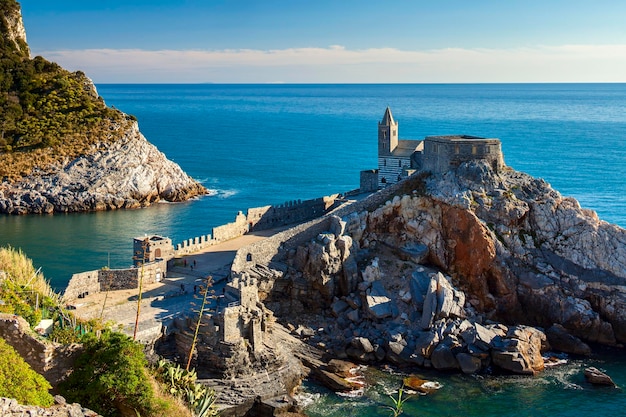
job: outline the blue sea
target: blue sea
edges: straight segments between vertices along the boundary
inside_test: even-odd
[[[506,164],[549,182],[562,194],[577,198],[583,206],[597,211],[601,218],[626,228],[626,84],[318,85],[98,85],[98,90],[108,104],[137,117],[143,134],[171,159],[215,194],[180,204],[160,204],[141,210],[44,216],[0,217],[0,244],[22,248],[58,290],[62,290],[73,273],[107,266],[124,267],[131,264],[133,237],[156,233],[170,237],[176,242],[211,232],[212,227],[234,220],[236,213],[252,207],[314,197],[358,188],[359,170],[376,168],[377,124],[388,105],[399,124],[400,138],[420,139],[427,135],[462,134],[501,138]],[[580,381],[580,363],[573,361],[570,365],[537,378],[479,379],[446,375],[443,389],[432,397],[409,400],[405,415],[418,416],[549,416],[620,415],[626,407],[624,392],[589,388]],[[308,411],[314,416],[385,416],[390,414],[380,406],[387,398],[384,391],[398,385],[399,375],[381,375],[382,386],[373,385],[367,396],[350,401],[310,386],[309,394],[317,399]],[[626,362],[618,352],[595,357],[600,367],[617,370],[618,383],[626,384]]]

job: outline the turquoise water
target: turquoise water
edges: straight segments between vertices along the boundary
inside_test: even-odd
[[[418,139],[427,135],[461,133],[501,138],[507,163],[515,168],[545,179],[564,194],[576,197],[583,206],[596,210],[603,219],[626,227],[626,84],[495,84],[491,85],[98,85],[99,91],[107,103],[138,117],[141,131],[170,158],[178,163],[191,175],[216,192],[215,196],[180,204],[159,204],[151,208],[132,211],[44,216],[0,217],[0,243],[23,248],[58,289],[63,288],[73,272],[99,268],[103,266],[122,267],[130,265],[132,237],[153,233],[169,236],[176,242],[210,232],[212,227],[233,220],[236,213],[249,207],[307,198],[358,188],[359,170],[376,167],[377,125],[388,104],[399,122],[401,138]]]
[[[625,415],[626,393],[621,389],[593,386],[585,381],[583,371],[586,366],[593,366],[606,369],[618,385],[626,385],[626,359],[618,353],[606,351],[590,359],[573,359],[564,365],[548,369],[537,376],[472,376],[431,372],[415,369],[416,373],[424,378],[440,382],[444,387],[429,396],[411,396],[404,405],[404,415],[408,417],[551,417],[620,416]],[[343,417],[347,416],[376,417],[390,416],[389,411],[383,406],[391,405],[390,394],[397,398],[397,390],[402,384],[402,377],[407,374],[384,372],[370,368],[365,372],[368,386],[363,396],[352,398],[340,396],[310,383],[306,384],[298,398],[307,403],[306,412],[311,417]]]
[[[45,216],[0,217],[0,244],[21,247],[59,290],[65,286],[72,273],[106,266],[119,267],[131,265],[131,238],[154,233],[170,236],[175,242],[210,232],[212,227],[233,220],[238,210],[295,199],[303,199],[358,188],[359,170],[376,167],[377,124],[389,104],[399,124],[401,138],[418,139],[427,135],[460,133],[500,138],[508,166],[548,180],[560,193],[577,198],[583,206],[596,210],[603,219],[626,227],[626,84],[505,84],[499,85],[98,85],[99,92],[109,104],[138,117],[141,131],[164,153],[217,194],[181,204],[159,204],[142,210]],[[618,353],[605,353],[588,362],[573,361],[567,366],[545,372],[538,377],[476,378],[457,375],[425,374],[445,385],[436,395],[409,400],[405,408],[407,416],[553,416],[625,415],[625,392],[590,387],[583,382],[581,368],[590,363],[607,370],[620,385],[626,386],[626,359]],[[402,377],[369,370],[371,384],[365,396],[347,400],[309,384],[304,395],[315,398],[315,404],[307,410],[313,416],[389,416],[381,406],[387,399],[385,392],[398,387]]]

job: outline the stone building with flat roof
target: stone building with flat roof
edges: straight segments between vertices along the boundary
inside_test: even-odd
[[[377,183],[378,189],[394,184],[417,171],[427,171],[435,173],[443,173],[454,169],[464,162],[475,160],[480,160],[488,163],[496,173],[505,166],[501,150],[501,141],[496,138],[485,138],[467,135],[453,135],[429,136],[422,140],[405,140],[399,139],[399,124],[394,118],[389,107],[387,107],[382,119],[378,124],[378,169],[375,174],[371,171],[361,171],[361,191],[372,191],[373,185],[372,177],[377,174]]]
[[[167,261],[173,258],[175,254],[171,239],[169,238],[156,235],[151,236],[139,237],[133,239],[133,264],[137,267],[141,266],[142,263],[149,263],[158,260],[163,260]]]

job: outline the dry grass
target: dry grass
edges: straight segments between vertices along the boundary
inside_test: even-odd
[[[151,386],[152,386],[155,398],[155,402],[159,404],[158,409],[153,411],[153,417],[193,417],[193,414],[187,407],[181,399],[174,397],[165,391],[164,387],[160,385],[151,374],[149,378]]]
[[[35,269],[31,260],[24,255],[21,250],[8,247],[0,247],[0,271],[5,271],[1,277],[12,282],[18,286],[30,289],[40,294],[48,297],[60,304],[60,295],[53,290],[40,271]]]

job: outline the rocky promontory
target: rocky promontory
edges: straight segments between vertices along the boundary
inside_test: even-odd
[[[187,200],[195,196],[206,194],[207,190],[189,176],[175,163],[171,161],[153,145],[146,140],[139,130],[137,123],[133,123],[122,133],[121,138],[111,143],[101,142],[93,145],[90,152],[77,158],[40,169],[36,169],[29,175],[15,182],[1,182],[0,187],[0,212],[11,214],[93,211],[143,207],[162,200],[174,202]],[[122,129],[121,125],[114,128]]]
[[[39,56],[31,59],[19,3],[14,0],[0,3],[0,71],[5,74],[0,91],[0,213],[15,214],[90,211],[143,207],[161,200],[177,202],[208,193],[204,187],[184,173],[180,166],[169,160],[143,137],[134,118],[115,109],[107,107],[90,79],[80,71],[71,73]]]
[[[307,330],[301,334],[312,344],[324,347],[332,356],[368,363],[388,363],[473,373],[495,368],[513,373],[534,374],[548,365],[544,356],[549,350],[587,356],[591,351],[588,342],[619,346],[626,342],[626,230],[600,220],[593,211],[581,208],[576,200],[562,196],[546,182],[507,167],[498,171],[476,160],[442,174],[419,173],[398,184],[338,212],[331,219],[327,231],[296,247],[286,247],[262,270],[256,265],[244,272],[257,280],[262,298],[279,320]]]

